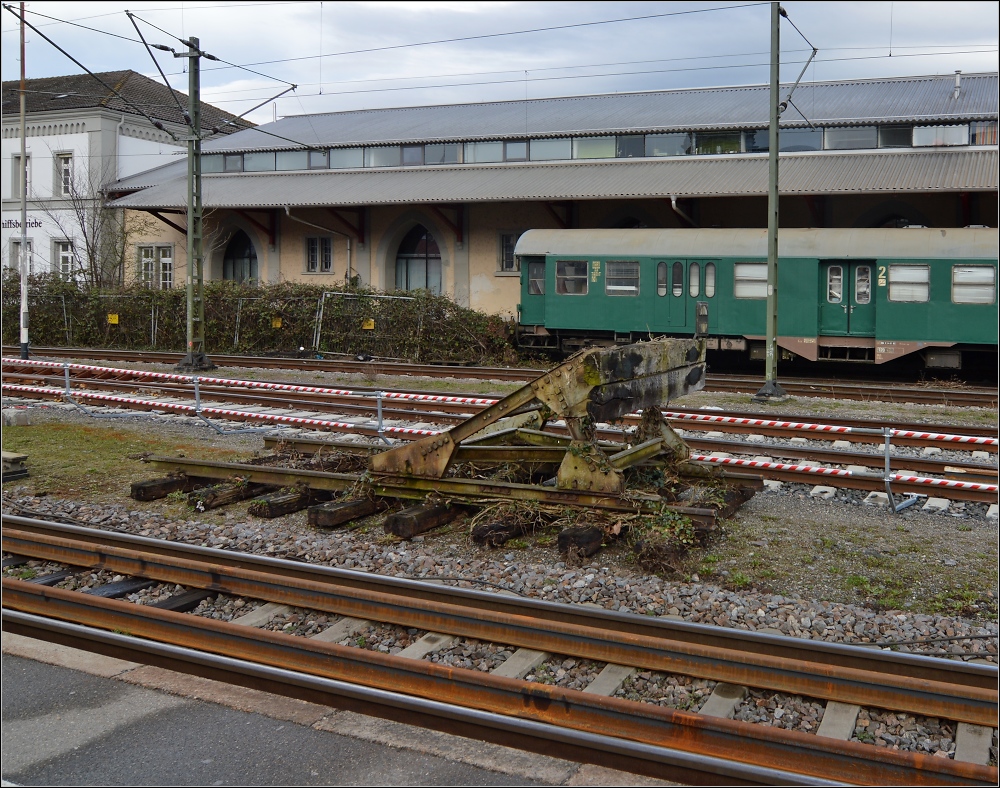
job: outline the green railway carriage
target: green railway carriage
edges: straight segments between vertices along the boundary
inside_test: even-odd
[[[994,228],[931,229],[927,228],[886,229],[784,229],[779,232],[778,341],[784,358],[885,362],[918,352],[926,366],[958,368],[975,352],[996,355],[998,314],[996,301],[998,231]],[[583,229],[579,230],[530,230],[521,236],[514,251],[520,262],[519,340],[522,345],[565,353],[590,344],[627,343],[655,335],[707,336],[709,348],[747,353],[753,358],[763,358],[767,285],[767,232],[763,229]]]

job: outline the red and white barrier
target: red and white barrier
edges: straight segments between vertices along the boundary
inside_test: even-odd
[[[849,426],[731,416],[706,413],[690,413],[671,411],[662,411],[664,417],[673,420],[706,424],[722,424],[796,430],[806,432],[845,435],[864,431],[871,432],[871,428],[857,428]],[[26,359],[4,358],[2,363],[27,366],[76,370],[103,373],[126,373],[139,377],[157,380],[188,383],[192,381],[192,375],[134,370]],[[198,381],[209,384],[263,390],[284,391],[341,396],[374,396],[368,392],[360,393],[354,390],[199,376]],[[892,429],[890,437],[909,438],[960,444],[999,447],[1000,442],[997,438]],[[398,392],[382,392],[383,399],[488,406],[500,401],[494,398],[465,397]]]
[[[798,472],[810,475],[837,477],[850,477],[855,475],[854,471],[817,466],[792,464],[719,457],[697,454],[692,454],[690,460],[740,467]],[[901,474],[890,474],[890,481],[902,482],[954,489],[998,493],[1000,485],[949,480]]]
[[[375,396],[369,392],[359,392],[352,390],[225,378],[197,375],[199,382],[204,384],[263,390],[284,391],[342,396]],[[191,383],[194,375],[114,368],[105,368],[100,366],[71,363],[67,364],[40,360],[4,358],[2,362],[35,367],[65,369],[102,373],[126,373],[138,378],[184,383]],[[383,399],[389,399],[489,406],[496,403],[498,399],[424,394],[401,392],[382,392]]]
[[[262,421],[339,431],[354,432],[361,431],[377,433],[377,424],[360,424],[327,420],[208,407],[201,407],[200,414],[245,420]],[[77,391],[70,394],[75,399],[83,399],[125,405],[135,405],[155,409],[194,414],[198,411],[195,406],[178,403],[168,403],[114,395]],[[16,384],[3,384],[2,390],[18,393],[33,393],[59,397],[64,397],[66,392],[62,389],[27,386]],[[416,435],[429,436],[438,434],[442,431],[390,426],[383,426],[382,433],[401,435]]]

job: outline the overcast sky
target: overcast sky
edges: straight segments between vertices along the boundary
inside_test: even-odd
[[[203,99],[237,115],[295,83],[298,90],[250,114],[257,123],[279,116],[351,109],[502,100],[600,93],[767,83],[770,4],[726,2],[226,2],[130,2],[29,2],[27,20],[93,72],[129,69],[160,78],[124,9],[132,10],[147,41],[182,49],[177,39],[196,35],[204,51],[255,72],[202,60]],[[782,3],[792,23],[820,51],[804,77],[806,81],[997,71],[999,2],[790,2]],[[26,72],[29,79],[83,72],[38,33],[27,30]],[[782,80],[795,80],[811,49],[787,19],[781,22]],[[5,9],[2,14],[2,74],[5,81],[19,79],[18,19]],[[189,79],[170,52],[155,53],[172,86],[186,92]]]

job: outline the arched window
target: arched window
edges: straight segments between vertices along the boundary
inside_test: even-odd
[[[426,289],[435,294],[442,293],[442,272],[440,251],[438,245],[428,230],[419,224],[409,232],[400,244],[396,259],[395,280],[396,288],[400,290]]]
[[[252,242],[245,232],[239,230],[229,242],[226,248],[223,264],[223,279],[238,282],[243,282],[251,279],[258,280],[258,268],[256,252]]]

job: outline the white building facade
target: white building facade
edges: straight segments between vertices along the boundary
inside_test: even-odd
[[[98,73],[101,82],[86,74],[26,81],[26,192],[22,190],[20,82],[4,82],[0,192],[2,196],[2,260],[4,268],[18,269],[22,238],[26,241],[30,274],[57,273],[72,279],[87,279],[87,261],[100,254],[107,255],[107,247],[120,235],[124,213],[102,209],[104,184],[179,160],[186,154],[186,143],[179,140],[188,132],[177,105],[187,106],[187,97],[132,71]],[[165,242],[133,243],[119,252],[120,263],[110,284],[137,278],[153,287],[173,286],[176,233],[168,234]],[[203,104],[210,123],[224,122],[234,116]],[[159,129],[133,107],[155,105]],[[27,223],[21,236],[22,193],[27,197]],[[234,131],[252,125],[241,121],[227,130]],[[116,88],[110,92],[100,83]]]

